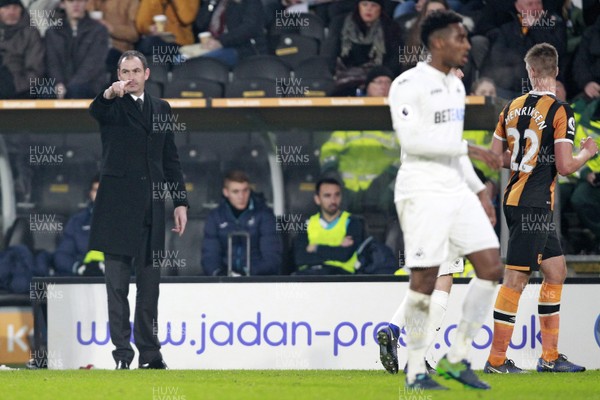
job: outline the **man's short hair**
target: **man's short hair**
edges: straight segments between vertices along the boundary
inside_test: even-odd
[[[224,178],[223,183],[223,187],[226,187],[227,183],[230,182],[245,183],[249,183],[250,181],[248,176],[244,171],[238,170],[232,170],[227,172]]]
[[[539,43],[529,49],[524,58],[525,64],[534,68],[539,75],[546,76],[554,78],[556,76],[558,67],[558,54],[555,47],[548,43]]]
[[[126,59],[139,58],[145,71],[148,67],[148,64],[146,58],[141,52],[134,50],[126,50],[120,57],[118,61],[118,69],[120,69],[121,64],[124,59]]]
[[[421,29],[421,39],[423,44],[429,49],[429,40],[431,35],[435,32],[446,28],[450,25],[456,23],[462,23],[462,17],[453,11],[449,10],[439,10],[433,12],[424,19]]]
[[[317,194],[318,195],[320,191],[320,187],[324,184],[331,184],[336,185],[341,188],[342,186],[340,182],[336,179],[332,177],[325,177],[318,180],[315,187],[315,194]]]

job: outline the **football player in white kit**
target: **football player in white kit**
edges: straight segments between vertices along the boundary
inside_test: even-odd
[[[471,280],[463,306],[463,313],[450,351],[437,363],[437,372],[448,379],[452,378],[472,388],[489,389],[489,385],[479,380],[470,367],[468,351],[490,308],[498,281],[502,277],[499,243],[490,221],[494,212],[486,190],[473,191],[482,188],[469,160],[467,143],[462,138],[465,107],[465,90],[461,80],[454,75],[452,68],[462,67],[467,61],[470,45],[460,16],[450,11],[433,12],[423,23],[421,37],[431,54],[431,62],[421,62],[395,79],[390,90],[389,101],[394,128],[402,145],[402,165],[398,173],[395,190],[395,201],[399,219],[404,233],[406,266],[411,269],[409,290],[406,299],[405,325],[407,333],[408,363],[406,386],[410,388],[429,389],[446,389],[427,374],[424,358],[430,334],[428,321],[431,298],[440,264],[463,254],[471,261],[477,276]]]

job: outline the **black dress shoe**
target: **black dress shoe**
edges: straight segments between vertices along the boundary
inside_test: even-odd
[[[167,365],[162,358],[153,361],[149,363],[141,364],[139,365],[139,369],[168,369]]]
[[[130,368],[130,363],[126,361],[118,361],[115,369],[118,370],[129,370]]]

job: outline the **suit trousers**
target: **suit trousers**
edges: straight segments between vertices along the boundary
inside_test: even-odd
[[[145,224],[141,229],[143,240],[137,257],[108,254],[105,254],[105,274],[107,291],[110,335],[115,349],[112,354],[115,361],[124,361],[131,363],[134,357],[134,352],[130,342],[131,336],[130,309],[128,300],[129,286],[132,268],[135,268],[136,282],[136,304],[133,328],[134,332],[134,342],[139,352],[139,364],[145,364],[162,358],[160,351],[161,347],[157,335],[158,329],[157,322],[160,274],[160,268],[153,266],[151,251],[151,226]]]

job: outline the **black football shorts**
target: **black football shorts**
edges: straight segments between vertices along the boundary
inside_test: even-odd
[[[506,268],[525,272],[538,271],[540,267],[542,260],[558,256],[563,254],[555,223],[553,221],[553,210],[535,207],[509,206],[504,205],[504,211],[509,233],[508,246],[506,260]]]

